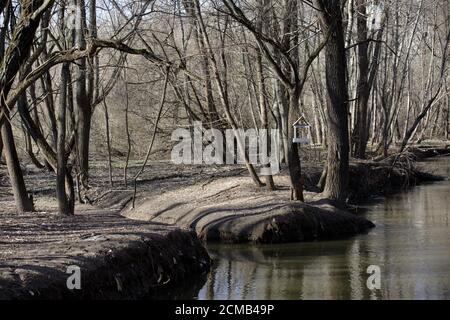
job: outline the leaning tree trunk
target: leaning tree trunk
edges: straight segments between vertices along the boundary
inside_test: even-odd
[[[25,139],[25,148],[29,158],[34,165],[39,169],[40,169],[44,168],[44,164],[43,166],[36,157],[33,151],[33,147],[31,137],[29,133],[27,131],[25,126],[22,126]],[[18,108],[24,108],[28,109],[29,108],[27,100],[26,92],[25,92],[20,95],[17,103],[22,105]]]
[[[30,160],[36,168],[41,169],[45,168],[45,166],[39,162],[33,150],[32,140],[30,135],[27,131],[25,127],[23,125],[23,133],[25,137],[25,146],[26,152]]]
[[[27,212],[34,211],[33,203],[32,199],[28,196],[19,160],[17,153],[12,130],[11,125],[9,121],[5,121],[2,126],[1,131],[2,138],[4,145],[4,152],[12,189],[15,201],[16,207],[19,212]]]
[[[347,198],[348,186],[349,156],[348,107],[348,102],[346,80],[346,60],[343,28],[340,4],[339,0],[322,1],[324,0],[316,0],[315,5],[322,10],[319,13],[321,25],[325,33],[331,32],[328,42],[325,48],[326,66],[326,85],[328,93],[328,142],[327,173],[324,195],[329,198],[343,201]]]
[[[0,53],[2,64],[0,75],[0,121],[1,131],[4,147],[4,151],[10,179],[18,212],[19,211],[33,211],[33,202],[27,193],[14,141],[12,129],[8,119],[9,116],[5,101],[9,93],[13,83],[20,69],[28,57],[30,49],[32,45],[34,36],[38,27],[43,14],[48,7],[52,5],[53,1],[34,0],[36,1],[25,1],[21,2],[20,18],[14,26],[14,31],[10,38],[7,49],[5,50],[4,35],[0,41],[2,42]]]

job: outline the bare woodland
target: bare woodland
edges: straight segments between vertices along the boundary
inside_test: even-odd
[[[136,183],[144,170],[152,170],[149,159],[168,159],[172,145],[170,134],[179,127],[192,128],[193,122],[202,121],[204,128],[231,129],[278,129],[282,140],[282,163],[288,167],[292,201],[303,201],[303,187],[298,145],[293,142],[293,124],[302,114],[311,123],[310,144],[327,152],[320,186],[325,198],[341,201],[347,200],[349,159],[383,158],[394,152],[403,152],[410,145],[429,140],[449,140],[450,101],[448,81],[450,33],[450,1],[408,0],[209,0],[0,0],[0,104],[0,153],[7,169],[17,212],[34,211],[34,202],[23,177],[23,169],[27,164],[56,174],[56,195],[60,215],[74,215],[76,202],[89,202],[85,194],[90,187],[90,169],[94,162],[105,162],[110,178],[110,187],[136,189]],[[246,155],[246,168],[256,188],[277,189],[272,176],[261,176],[249,160],[245,142],[236,135],[237,145]],[[121,168],[121,176],[112,177],[113,164]],[[140,167],[131,174],[128,169],[133,161]]]

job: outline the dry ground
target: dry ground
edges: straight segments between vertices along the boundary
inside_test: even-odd
[[[184,277],[192,278],[192,274],[206,272],[209,264],[209,257],[192,232],[180,231],[177,227],[164,224],[127,219],[119,214],[119,207],[98,202],[104,207],[86,204],[77,204],[75,217],[61,217],[57,215],[56,199],[54,197],[54,174],[28,167],[24,169],[27,186],[34,196],[36,212],[18,214],[15,209],[5,166],[0,165],[0,298],[64,297],[68,292],[64,285],[67,278],[66,268],[71,265],[82,266],[90,271],[84,276],[103,281],[106,289],[94,280],[91,285],[95,290],[82,290],[84,295],[91,297],[133,297],[143,293],[151,287],[165,286],[177,282]],[[166,164],[154,164],[159,168],[143,175],[144,181],[139,183],[139,191],[147,184],[158,186],[166,183],[166,188],[176,186],[178,178],[172,169],[164,171]],[[92,186],[88,196],[94,200],[109,189],[108,178],[103,168],[93,167]],[[146,276],[139,273],[143,270],[129,270],[129,268],[145,262],[146,250],[150,250],[157,258],[151,261],[154,272],[148,272],[149,265],[145,265]],[[126,276],[137,272],[140,290],[129,292],[132,280]],[[96,275],[96,269],[109,269],[107,275]],[[126,254],[131,251],[139,252],[139,261],[135,262],[136,256]],[[164,177],[171,175],[174,183],[164,182]],[[122,257],[128,261],[114,261],[115,257]],[[131,174],[137,171],[136,167],[130,170]],[[122,190],[125,195],[130,193]],[[119,175],[120,169],[115,172]]]

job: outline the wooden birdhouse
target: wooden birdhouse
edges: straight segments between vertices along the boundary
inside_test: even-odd
[[[302,144],[302,145],[306,145],[310,143],[309,133],[310,129],[310,125],[304,116],[303,114],[293,125],[294,129],[294,134],[293,143]]]

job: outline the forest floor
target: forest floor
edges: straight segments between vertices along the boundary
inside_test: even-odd
[[[103,210],[90,206],[81,205],[75,216],[62,218],[47,212],[37,212],[20,214],[4,212],[0,212],[0,299],[19,298],[25,299],[40,298],[135,298],[152,294],[161,289],[185,282],[194,274],[205,275],[209,269],[210,258],[194,233],[155,223],[131,221],[110,210]],[[71,274],[66,273],[70,265],[80,267],[81,283],[81,290],[67,290],[66,281]]]
[[[124,185],[122,163],[116,162],[113,169],[114,187],[110,188],[108,171],[104,162],[93,162],[90,179],[91,187],[88,197],[94,205],[78,204],[75,217],[63,218],[56,215],[57,210],[54,187],[55,178],[53,174],[28,166],[24,170],[27,186],[33,194],[37,213],[16,214],[5,165],[0,166],[0,298],[67,297],[137,297],[147,293],[141,291],[174,285],[192,274],[204,274],[209,268],[209,257],[197,238],[213,241],[269,243],[327,239],[349,236],[369,230],[374,224],[358,215],[338,209],[328,202],[318,198],[316,184],[321,174],[323,164],[316,158],[302,164],[306,187],[306,204],[290,202],[286,168],[275,179],[277,190],[271,192],[254,187],[244,167],[238,166],[177,166],[168,162],[150,162],[138,183],[135,209],[130,210],[133,191],[131,178],[139,169],[138,163],[133,163],[128,172],[128,188]],[[418,182],[435,178],[432,166],[414,166],[414,171],[408,172],[402,165],[395,169],[391,164],[369,161],[352,161],[350,178],[351,200],[356,203],[370,196],[385,194]],[[70,264],[82,267],[83,289],[77,292],[66,290],[65,283],[67,278],[66,269]],[[436,154],[433,148],[420,153],[425,158]],[[153,273],[141,272],[152,267]]]
[[[24,176],[29,192],[33,194],[36,212],[18,214],[15,209],[13,196],[11,192],[6,166],[0,164],[0,299],[67,298],[137,298],[145,295],[161,297],[170,292],[172,298],[178,292],[170,290],[181,285],[193,290],[203,283],[210,264],[210,258],[194,232],[169,225],[155,222],[146,222],[128,219],[120,215],[123,199],[129,201],[131,180],[127,189],[122,184],[121,162],[117,164],[114,172],[117,187],[110,189],[108,171],[103,162],[93,162],[91,173],[91,189],[88,196],[95,204],[77,204],[75,217],[60,217],[57,213],[57,204],[55,196],[55,174],[40,170],[31,165],[24,167]],[[206,179],[241,174],[242,168],[207,169],[198,167],[180,171],[168,162],[152,162],[138,181],[138,190],[157,189],[160,193]],[[68,290],[66,286],[67,268],[73,264],[81,268],[82,290]],[[136,162],[129,170],[130,178],[140,169]],[[109,202],[106,196],[116,192],[122,195]]]

